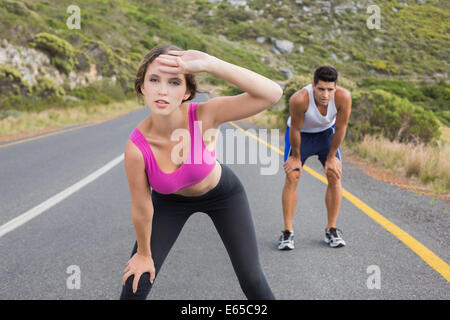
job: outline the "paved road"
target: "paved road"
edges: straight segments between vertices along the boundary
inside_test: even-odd
[[[262,266],[277,299],[450,299],[449,283],[402,242],[345,199],[342,203],[339,227],[343,229],[348,246],[340,249],[330,249],[323,241],[323,232],[326,222],[324,199],[325,185],[305,171],[298,189],[300,199],[295,218],[296,250],[282,253],[275,248],[282,227],[281,192],[284,181],[281,155],[277,155],[280,166],[275,175],[261,175],[261,164],[229,164],[245,186],[254,218]],[[0,299],[117,299],[120,293],[122,272],[135,240],[134,231],[130,216],[131,203],[122,161],[109,171],[33,219],[0,237]],[[123,117],[104,123],[0,148],[0,226],[71,186],[121,154],[131,131],[148,113],[148,109],[141,109]],[[169,255],[148,299],[244,299],[224,247],[209,218],[200,212],[190,218]],[[450,262],[449,205],[441,201],[432,204],[431,198],[410,193],[388,184],[372,179],[346,163],[344,154],[344,188],[411,235],[446,262]],[[69,266],[77,266],[80,271],[80,289],[69,289],[67,283]],[[375,274],[370,265],[380,270],[380,289],[368,289],[367,279]],[[318,172],[322,172],[319,162],[311,158],[306,164]],[[257,128],[249,123],[236,122],[245,129]],[[221,129],[225,138],[225,129],[236,129],[231,124],[224,124]],[[226,159],[223,149],[219,144],[218,159]]]

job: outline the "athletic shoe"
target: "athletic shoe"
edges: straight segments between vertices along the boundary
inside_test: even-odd
[[[283,232],[282,230],[282,235],[280,236],[278,249],[281,250],[290,250],[294,249],[294,233],[293,231],[285,230]]]
[[[330,228],[327,230],[325,230],[325,237],[324,241],[328,244],[331,246],[329,247],[337,248],[345,246],[346,244],[343,238],[342,237],[342,232],[340,229],[334,228]]]

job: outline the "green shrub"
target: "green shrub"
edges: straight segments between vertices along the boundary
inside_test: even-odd
[[[15,95],[23,95],[21,96],[27,95],[31,93],[31,88],[27,83],[22,80],[21,76],[18,71],[12,68],[5,66],[0,66],[0,95],[14,94]]]
[[[141,39],[139,42],[145,47],[143,48],[150,50],[158,44],[154,41],[153,40]]]
[[[261,35],[260,30],[253,26],[246,23],[241,22],[239,23],[234,25],[229,28],[225,33],[226,36],[231,40],[252,39],[254,39]]]
[[[73,89],[69,92],[70,95],[78,98],[84,101],[106,104],[110,103],[114,101],[123,101],[129,97],[124,91],[122,86],[119,81],[114,82],[108,79],[104,79],[93,83],[83,88],[79,88]]]
[[[51,62],[53,65],[66,74],[70,73],[74,68],[76,64],[76,58],[75,51],[71,44],[64,40],[54,35],[47,33],[40,33],[35,36],[32,45],[41,50],[49,54]]]
[[[374,68],[381,73],[390,74],[397,74],[401,73],[396,63],[389,61],[378,59],[373,59],[375,60],[370,60],[368,61],[368,65]]]
[[[55,83],[53,79],[46,77],[42,77],[44,78],[39,79],[38,83],[34,86],[33,90],[35,94],[39,97],[44,99],[54,97],[58,98],[62,98],[65,94],[65,90],[57,84]]]
[[[76,53],[76,61],[77,59],[76,68],[78,70],[83,71],[85,72],[90,70],[91,64],[91,59],[88,54],[87,54],[83,51],[77,50]]]
[[[6,8],[9,12],[18,15],[24,16],[28,16],[30,13],[26,6],[22,2],[10,0],[1,0],[0,3],[1,6]]]
[[[202,51],[206,51],[206,43],[199,37],[195,35],[192,31],[184,29],[178,29],[166,35],[171,43],[180,47],[185,50],[189,49],[193,49]]]
[[[428,143],[436,141],[440,137],[439,124],[433,113],[413,104],[405,98],[402,98],[380,89],[372,91],[362,91],[357,93],[353,96],[352,111],[349,122],[348,133],[348,139],[359,141],[367,134],[374,135],[381,135],[392,141],[422,143]]]
[[[381,89],[396,95],[407,99],[414,104],[423,107],[424,109],[433,111],[440,120],[447,125],[449,125],[450,97],[450,85],[442,80],[440,82],[432,84],[423,84],[420,86],[415,83],[402,80],[385,80],[369,78],[364,78],[359,83],[360,87],[371,90]]]
[[[133,81],[138,62],[144,56],[135,52],[128,53],[122,48],[115,48],[114,51],[103,42],[91,40],[83,45],[83,49],[89,54],[96,66],[97,71],[102,75],[106,77],[116,77],[117,83],[122,86],[122,91],[128,92],[133,90]]]
[[[370,89],[372,90],[379,89],[392,93],[398,96],[406,98],[410,101],[414,101],[415,102],[420,101],[424,101],[425,97],[423,93],[417,85],[413,83],[400,80],[391,80],[368,78],[363,78],[358,84],[360,87]]]
[[[356,48],[352,47],[350,50],[352,57],[356,60],[360,62],[365,62],[365,56],[364,52],[362,52]]]
[[[3,110],[0,109],[0,120],[2,120],[8,117],[11,117],[16,118],[20,116],[20,112],[16,110],[11,109]]]
[[[352,93],[356,91],[358,88],[357,84],[353,81],[345,77],[341,76],[338,77],[337,85],[341,87],[346,89]]]
[[[50,18],[46,18],[45,20],[48,26],[54,29],[59,29],[63,30],[63,29],[67,28],[66,24],[60,21]]]
[[[266,64],[261,62],[261,56],[258,54],[229,42],[224,43],[224,42],[206,36],[204,41],[209,44],[208,45],[206,52],[223,60],[246,68],[270,78],[274,80],[278,80],[285,79],[279,70]]]
[[[241,8],[234,8],[227,4],[223,3],[218,6],[217,14],[216,12],[216,17],[221,18],[225,20],[229,26],[231,26],[240,22],[241,21],[246,21],[250,20],[254,18],[254,14],[250,11],[246,11]]]
[[[103,76],[110,77],[114,75],[118,72],[116,55],[114,53],[107,45],[100,41],[91,40],[90,42],[84,44],[83,48],[93,59],[96,66],[97,71]]]
[[[285,103],[288,107],[289,101],[291,97],[295,92],[308,85],[311,84],[313,80],[312,77],[309,77],[301,75],[297,75],[290,79],[286,84],[284,90],[284,95]]]
[[[62,104],[62,98],[55,95],[48,97],[42,97],[36,94],[25,96],[16,95],[12,94],[6,95],[0,95],[0,112],[8,110],[12,110],[28,112],[38,112],[52,107],[61,108],[62,106],[66,107],[72,104],[68,100],[67,103]],[[36,88],[36,86],[33,86],[33,92]]]
[[[147,15],[143,20],[144,23],[149,27],[153,29],[161,29],[164,22],[162,18],[160,17],[156,17],[151,15]]]
[[[447,83],[442,80],[441,79],[439,83],[433,84],[424,85],[421,89],[422,94],[432,100],[437,107],[432,110],[441,111],[450,111],[450,83]]]

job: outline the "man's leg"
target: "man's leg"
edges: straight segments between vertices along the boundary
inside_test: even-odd
[[[342,197],[342,185],[341,183],[342,177],[338,178],[331,174],[327,174],[328,185],[326,190],[325,201],[327,211],[328,223],[326,228],[336,228],[337,221]],[[332,138],[334,134],[334,127],[331,127],[317,136],[317,143],[323,145],[322,150],[318,153],[319,160],[325,168],[326,161],[329,151],[331,144]],[[342,171],[342,160],[340,148],[339,149],[335,156],[340,161],[341,167],[341,173]]]
[[[330,175],[327,175],[328,183],[325,199],[326,207],[327,209],[328,223],[326,228],[336,228],[336,227],[342,196],[342,189],[341,178],[338,179]]]
[[[286,174],[285,182],[282,193],[282,205],[284,224],[284,230],[294,231],[292,224],[294,216],[295,210],[298,200],[297,188],[298,182],[300,178],[300,171],[294,171],[287,175]],[[284,161],[285,162],[291,154],[291,147],[289,139],[289,135],[290,127],[288,126],[286,130],[285,136],[285,140]]]
[[[325,199],[327,210],[328,219],[328,223],[325,232],[325,237],[324,241],[332,247],[337,248],[342,247],[346,245],[346,243],[342,236],[342,231],[336,227],[342,196],[342,192],[341,177],[337,178],[328,174],[327,173],[328,184]]]
[[[282,193],[282,205],[284,224],[284,230],[293,230],[292,222],[294,217],[295,210],[298,200],[297,189],[298,182],[300,175],[298,171],[294,171],[287,175],[286,174],[285,182]],[[290,127],[288,126],[286,130],[285,136],[285,140],[284,161],[285,162],[291,154],[291,148],[289,139],[289,135]]]
[[[325,230],[325,241],[332,247],[337,248],[347,245],[342,237],[342,231],[336,227],[342,196],[342,174],[339,178],[329,173],[327,173],[328,184],[325,197],[325,202],[327,210],[327,217],[328,219],[327,226]],[[327,147],[319,154],[319,159],[324,166],[334,132],[334,127],[333,127],[323,133],[323,141]],[[340,162],[342,173],[342,160],[340,148],[339,149],[335,156]]]
[[[300,177],[300,171],[293,171],[286,176],[285,182],[282,193],[282,206],[285,230],[293,231],[293,225],[292,225],[296,207],[298,202],[298,198],[297,187]]]
[[[298,195],[297,188],[301,175],[300,171],[295,170],[286,175],[285,182],[282,193],[282,206],[284,222],[284,230],[281,237],[280,237],[278,249],[283,250],[294,249],[294,237],[293,222],[295,211],[298,201]],[[311,154],[310,139],[302,133],[301,137],[300,158],[302,165],[304,164],[306,160]],[[289,146],[289,148],[285,148],[285,152],[284,161],[286,162],[287,158],[292,154],[288,138],[289,132],[287,129],[285,140],[285,146]]]

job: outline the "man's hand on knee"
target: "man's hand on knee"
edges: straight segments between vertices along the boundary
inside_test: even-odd
[[[300,177],[302,173],[302,166],[300,158],[296,158],[292,156],[289,156],[285,163],[283,165],[286,175],[289,175],[292,171],[299,172],[299,177]]]
[[[336,181],[341,179],[342,175],[342,164],[340,160],[335,156],[331,157],[328,157],[325,164],[324,171],[326,175],[329,180],[331,179],[336,180]]]

